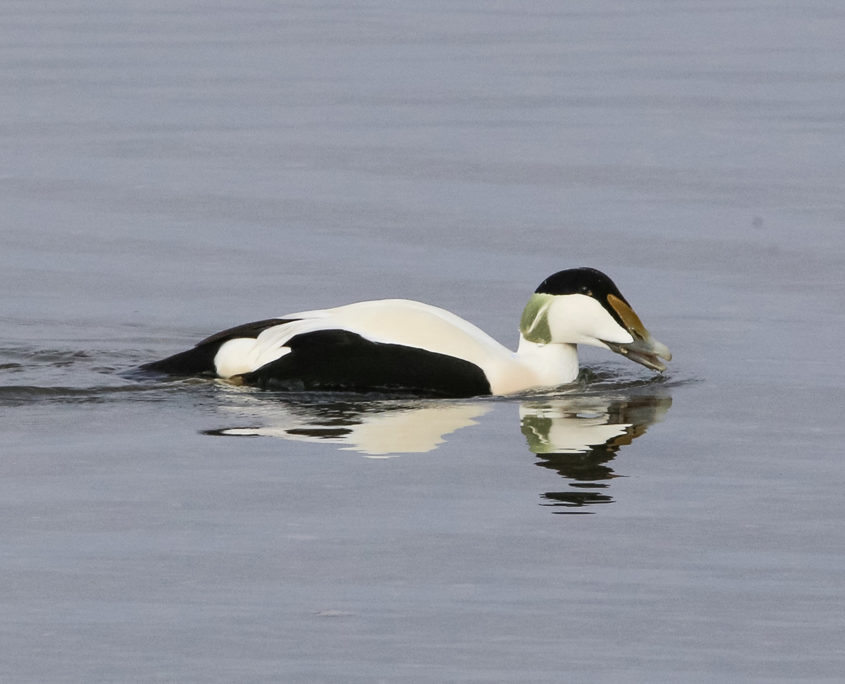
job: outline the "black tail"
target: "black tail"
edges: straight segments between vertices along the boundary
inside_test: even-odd
[[[141,365],[140,370],[153,373],[180,376],[212,375],[215,373],[214,358],[222,342],[217,344],[201,345],[160,360]]]
[[[141,365],[140,370],[148,372],[177,376],[216,375],[214,359],[221,345],[227,341],[236,338],[255,338],[265,329],[291,321],[283,319],[266,319],[227,329],[210,336],[201,341],[193,348],[160,360]]]

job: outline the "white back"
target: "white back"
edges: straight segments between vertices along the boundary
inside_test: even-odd
[[[228,377],[252,371],[283,356],[291,350],[285,344],[295,336],[320,330],[341,329],[356,333],[373,342],[406,345],[467,360],[486,370],[513,361],[513,353],[473,324],[443,309],[411,300],[392,299],[361,302],[335,308],[286,314],[280,318],[299,319],[265,329],[255,340],[233,339],[223,344],[215,357],[215,363],[219,376]]]

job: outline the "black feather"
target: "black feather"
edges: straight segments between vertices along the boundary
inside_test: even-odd
[[[241,376],[245,384],[283,391],[352,391],[405,392],[426,396],[459,397],[486,395],[491,393],[489,381],[482,370],[473,363],[446,355],[404,345],[374,342],[352,332],[338,329],[317,331],[294,336],[285,345],[292,351],[254,371]]]
[[[596,269],[584,267],[560,271],[546,278],[537,288],[534,293],[542,294],[559,295],[582,294],[593,297],[603,303],[607,301],[607,295],[612,294],[623,301],[627,302],[615,284],[607,275]]]
[[[140,370],[177,376],[208,375],[215,375],[214,359],[221,345],[227,341],[237,338],[255,338],[265,329],[297,319],[266,319],[233,327],[214,334],[202,340],[193,348],[176,354],[161,360],[141,365]]]

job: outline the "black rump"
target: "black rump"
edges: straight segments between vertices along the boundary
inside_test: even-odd
[[[255,338],[265,329],[297,319],[266,319],[233,327],[214,334],[202,340],[193,348],[158,361],[153,362],[142,365],[140,369],[144,371],[180,376],[207,375],[215,375],[214,358],[223,342],[236,338]]]

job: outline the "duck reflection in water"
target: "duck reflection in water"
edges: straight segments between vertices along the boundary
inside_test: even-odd
[[[209,430],[205,434],[223,436],[269,436],[290,440],[339,445],[340,449],[356,451],[370,458],[389,458],[403,454],[430,452],[446,441],[446,436],[460,429],[477,423],[479,418],[508,402],[497,400],[444,400],[350,399],[348,395],[306,396],[295,400],[288,394],[276,401],[268,401],[268,395],[230,389],[232,402],[225,408],[262,425],[256,425]],[[607,491],[610,480],[617,476],[610,465],[619,450],[643,434],[650,425],[661,420],[672,404],[671,397],[662,393],[642,393],[641,386],[628,393],[559,395],[554,397],[525,398],[518,402],[521,429],[530,450],[539,457],[538,465],[555,471],[567,481],[572,489],[543,493],[544,505],[555,507],[555,513],[586,513],[589,506],[614,501]]]
[[[270,436],[296,441],[336,444],[343,450],[356,451],[370,458],[388,458],[404,454],[430,452],[445,442],[445,436],[464,427],[475,424],[477,419],[491,410],[493,404],[488,402],[418,400],[353,400],[328,396],[315,402],[313,398],[303,401],[291,401],[285,398],[269,407],[265,401],[247,407],[250,414],[270,423],[259,427],[237,427],[206,431],[206,434],[229,436]],[[241,412],[246,407],[241,405],[234,410]]]
[[[592,511],[568,509],[579,509],[597,504],[611,503],[614,499],[606,492],[610,480],[617,476],[609,465],[621,448],[643,434],[650,425],[661,420],[672,404],[671,396],[646,395],[625,397],[589,396],[573,397],[522,403],[520,407],[521,428],[530,450],[540,458],[538,465],[557,471],[575,489],[545,493],[546,505],[558,508],[557,513],[586,513]]]

